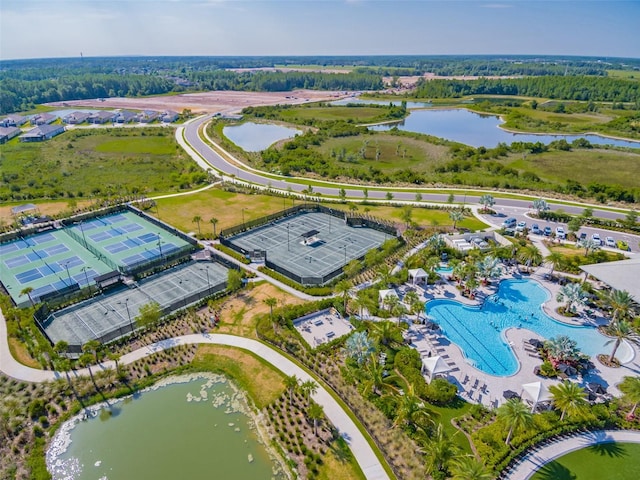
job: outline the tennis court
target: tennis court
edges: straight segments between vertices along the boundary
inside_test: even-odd
[[[67,232],[78,241],[115,269],[126,269],[135,265],[153,261],[180,251],[188,251],[192,249],[189,243],[130,211],[123,211],[109,216],[99,217],[68,227]]]
[[[284,218],[246,232],[228,238],[230,243],[248,252],[262,250],[267,252],[267,261],[302,278],[315,277],[322,277],[344,266],[352,260],[363,257],[370,250],[381,246],[383,242],[393,237],[388,234],[368,227],[352,227],[346,224],[344,219],[320,212],[307,212]]]
[[[159,303],[165,314],[187,306],[209,295],[225,288],[228,274],[228,269],[220,264],[213,262],[190,262],[153,276],[130,288],[124,287],[51,314],[43,323],[44,332],[54,344],[61,340],[68,342],[70,346],[80,346],[93,339],[106,342],[130,333],[136,328],[135,320],[142,306],[154,301]]]
[[[81,288],[93,282],[94,277],[106,273],[111,269],[61,230],[54,230],[0,245],[0,277],[2,283],[18,306],[29,306],[29,299],[27,295],[19,295],[26,288],[32,288],[30,295],[34,301],[49,293],[66,289]]]

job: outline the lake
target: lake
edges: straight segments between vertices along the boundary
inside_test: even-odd
[[[281,140],[291,138],[302,133],[302,131],[278,125],[268,124],[260,124],[251,122],[247,122],[240,125],[228,126],[223,128],[223,134],[239,147],[248,152],[256,152],[264,150],[273,144]]]
[[[489,148],[495,147],[500,143],[510,144],[514,142],[540,142],[547,144],[553,141],[563,139],[569,142],[579,138],[584,138],[594,145],[611,145],[634,148],[640,148],[640,141],[630,141],[614,139],[592,134],[572,135],[525,134],[508,132],[499,127],[504,121],[499,117],[492,115],[482,115],[466,109],[435,109],[412,111],[402,122],[368,127],[372,130],[385,131],[397,126],[399,129],[438,137],[476,147],[483,146]]]
[[[67,480],[152,478],[157,480],[182,478],[186,479],[223,478],[241,480],[286,478],[274,457],[268,451],[257,432],[244,395],[221,375],[198,375],[172,378],[132,398],[110,402],[113,415],[108,415],[106,409],[95,408],[96,415],[83,422],[77,417],[64,424],[58,431],[47,453],[47,466],[54,479]]]

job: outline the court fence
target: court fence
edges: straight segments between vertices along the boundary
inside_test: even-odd
[[[233,243],[231,237],[243,232],[274,222],[278,220],[303,213],[310,213],[314,212],[327,214],[344,220],[349,227],[366,227],[380,231],[397,238],[399,234],[396,228],[392,223],[369,216],[330,208],[320,204],[308,203],[294,206],[284,210],[265,216],[222,230],[219,239],[221,244],[249,258],[255,256],[255,251],[245,249]],[[264,262],[265,266],[281,274],[302,285],[317,286],[326,284],[342,274],[345,266],[340,267],[322,276],[301,276],[269,260],[268,253],[264,250]],[[360,261],[364,259],[364,255],[355,260]]]

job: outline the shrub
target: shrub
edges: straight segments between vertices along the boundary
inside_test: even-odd
[[[457,393],[457,387],[445,379],[437,378],[432,380],[427,389],[426,394],[427,398],[434,403],[439,404],[445,404],[453,401]]]

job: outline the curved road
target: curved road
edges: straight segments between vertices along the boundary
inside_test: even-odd
[[[246,350],[260,357],[288,376],[294,375],[302,381],[317,381],[304,370],[286,357],[258,341],[242,337],[222,334],[194,334],[167,339],[136,350],[123,356],[120,360],[120,364],[128,364],[163,350],[180,345],[199,344],[211,344],[229,346]],[[367,479],[376,480],[388,480],[389,477],[362,433],[336,400],[323,386],[319,385],[318,391],[311,397],[322,406],[327,417],[339,431],[349,446],[355,458]],[[66,377],[64,373],[31,368],[21,364],[14,359],[10,352],[7,340],[7,331],[5,318],[0,311],[0,370],[6,374],[20,380],[35,382],[52,381]],[[115,369],[114,361],[105,361],[92,369]],[[77,376],[88,376],[88,369],[81,369],[71,373]]]
[[[211,119],[210,114],[192,120],[177,129],[176,136],[180,144],[184,146],[181,136],[184,130],[184,138],[196,153],[194,159],[201,165],[203,159],[214,169],[228,176],[251,183],[285,191],[289,189],[295,192],[300,192],[308,187],[303,178],[291,177],[287,181],[263,176],[259,171],[236,165],[229,162],[218,154],[214,149],[200,138],[199,131],[200,127]],[[589,206],[593,208],[595,216],[603,218],[624,218],[624,214],[600,209],[595,205],[584,204],[584,206],[576,206],[560,205],[562,209],[568,213],[581,214],[585,207]],[[456,194],[456,189],[442,189],[447,193],[437,194],[427,193],[421,194],[424,201],[440,203],[446,203],[450,193]],[[532,202],[531,200],[524,200],[499,198],[499,206],[527,209]],[[416,190],[408,189],[393,190],[394,199],[405,201],[415,201]],[[353,185],[343,184],[348,198],[364,198],[362,187],[357,187]],[[459,203],[479,203],[480,195],[466,195],[458,193],[455,200]],[[338,197],[340,188],[314,186],[314,191],[326,195]],[[369,190],[369,199],[382,200],[386,199],[386,191],[374,190]],[[547,199],[550,205],[554,204],[552,199]],[[197,159],[198,154],[202,157]]]

